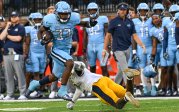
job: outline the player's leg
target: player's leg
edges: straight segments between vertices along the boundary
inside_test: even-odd
[[[95,51],[95,46],[92,44],[88,44],[87,51],[87,60],[90,67],[90,71],[93,73],[96,73],[96,61],[97,57]]]
[[[169,46],[169,48],[167,48],[171,50],[168,50],[168,55],[169,53],[169,59],[167,61],[168,68],[167,73],[167,78],[168,76],[167,80],[168,88],[167,86],[167,91],[166,95],[169,96],[173,95],[172,94],[172,79],[173,81],[172,76],[174,74],[175,62],[175,49],[177,49],[172,46]]]
[[[143,54],[142,52],[142,48],[140,47],[138,47],[137,53],[139,57],[140,61],[139,65],[141,73],[141,79],[143,87],[144,95],[144,96],[148,96],[150,93],[148,89],[147,77],[145,77],[145,75],[143,73],[143,69],[146,65],[147,61],[147,54]],[[145,49],[148,50],[148,48]]]
[[[161,80],[159,85],[160,89],[158,93],[158,95],[163,96],[166,94],[167,86],[167,76],[168,78],[167,73],[167,68],[168,70],[167,66],[167,62],[163,57],[163,50],[161,50],[160,57],[161,71]]]
[[[70,51],[71,50],[64,50],[54,49],[51,54],[54,61],[55,62],[56,60],[56,64],[59,64],[58,68],[57,65],[56,67],[54,62],[54,65],[53,72],[59,79],[61,76],[62,80],[61,78],[61,84],[62,84],[59,90],[58,91],[58,96],[62,97],[66,95],[67,95],[67,83],[69,78],[71,74],[71,71],[73,67],[74,62],[73,61],[71,56],[69,55]],[[54,69],[57,69],[57,71],[54,71]]]
[[[109,82],[108,81],[110,80],[107,80],[107,77],[101,77],[103,78],[99,79],[99,81],[94,83],[92,87],[93,93],[93,94],[99,98],[103,103],[110,105],[114,107],[116,107],[116,103],[117,103],[119,99],[116,94],[115,94],[113,90],[111,90],[108,86]]]

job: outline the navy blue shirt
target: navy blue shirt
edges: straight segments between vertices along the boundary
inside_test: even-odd
[[[8,52],[8,48],[13,48],[16,53],[17,54],[18,54],[22,55],[23,53],[23,39],[25,35],[25,30],[24,26],[23,26],[19,24],[14,25],[16,26],[11,25],[8,30],[8,35],[15,36],[21,36],[22,38],[20,42],[16,42],[12,41],[7,38],[6,39],[4,45],[4,54],[7,55],[9,51]]]
[[[108,32],[112,34],[113,41],[112,42],[112,48],[114,52],[117,51],[122,51],[126,50],[130,47],[131,43],[131,36],[135,33],[136,33],[135,27],[133,21],[128,18],[124,18],[126,19],[124,21],[123,19],[119,17],[116,17],[110,21],[108,29]]]
[[[2,52],[1,48],[2,50],[4,43],[1,39],[0,41],[0,64],[3,60]],[[3,29],[2,30],[1,28],[0,33],[2,33]]]

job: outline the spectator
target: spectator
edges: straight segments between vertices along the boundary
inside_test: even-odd
[[[18,83],[20,94],[19,100],[24,100],[28,99],[24,96],[26,89],[26,85],[24,71],[24,63],[23,46],[23,42],[25,34],[25,29],[21,24],[20,26],[19,19],[20,21],[19,14],[15,11],[13,11],[10,16],[10,22],[7,22],[7,24],[0,36],[0,39],[5,41],[4,46],[4,56],[3,54],[5,70],[5,75],[7,79],[7,96],[3,99],[6,100],[12,100],[16,99],[14,97],[14,76],[16,72],[16,74],[18,79]]]
[[[54,13],[55,9],[55,7],[53,6],[49,6],[47,9],[47,14],[51,14]]]
[[[5,80],[4,71],[2,63],[3,62],[2,53],[3,44],[4,44],[2,40],[0,40],[0,99],[1,101],[4,97],[3,93],[5,92]],[[5,27],[5,21],[4,17],[0,16],[0,34],[2,32]]]

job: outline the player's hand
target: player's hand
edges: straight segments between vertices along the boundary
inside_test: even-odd
[[[74,103],[71,101],[67,103],[66,107],[67,109],[71,109],[72,110],[74,106]]]
[[[140,62],[140,61],[139,57],[135,54],[132,54],[132,60],[133,64],[135,62]]]
[[[154,59],[155,57],[151,55],[150,58],[150,64],[154,64]]]
[[[169,59],[169,56],[167,52],[163,53],[163,57],[166,61],[167,60]]]
[[[90,19],[90,26],[93,27],[98,23],[96,20],[94,20]]]
[[[145,45],[143,45],[141,46],[143,50],[143,54],[146,54],[146,49]]]

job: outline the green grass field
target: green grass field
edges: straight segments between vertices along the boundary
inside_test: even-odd
[[[7,111],[5,112],[17,111],[21,111],[26,112],[24,111],[37,112],[179,112],[179,99],[170,99],[162,100],[156,99],[154,100],[139,100],[140,102],[140,108],[137,108],[133,107],[129,102],[122,110],[118,110],[116,109],[101,103],[99,100],[81,100],[77,102],[73,110],[70,110],[66,109],[66,105],[67,101],[38,101],[18,102],[20,101],[14,102],[0,102],[0,111],[2,112]]]

